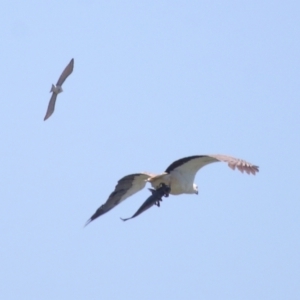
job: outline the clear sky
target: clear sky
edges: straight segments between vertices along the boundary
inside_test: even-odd
[[[0,283],[1,299],[158,299],[300,299],[300,198],[299,194],[300,110],[300,1],[72,1],[2,0],[0,21],[1,87],[0,226]],[[136,218],[125,223],[118,218],[131,216],[150,194],[144,189],[83,229],[84,223],[107,198],[120,178],[128,174],[144,171],[160,173],[176,159],[197,154],[229,154],[258,165],[261,171],[255,176],[234,172],[223,163],[215,163],[200,170],[195,180],[199,187],[199,195],[171,196],[164,200],[160,208],[153,207]],[[75,59],[74,71],[64,84],[64,92],[59,95],[55,112],[47,121],[43,121],[50,96],[49,90],[71,58]]]

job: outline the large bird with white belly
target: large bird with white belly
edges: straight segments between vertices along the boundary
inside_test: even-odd
[[[166,169],[164,173],[157,175],[145,172],[128,175],[120,179],[117,184],[114,191],[110,195],[106,202],[96,210],[96,211],[86,223],[86,225],[107,212],[126,199],[144,188],[148,181],[154,189],[158,189],[163,183],[170,188],[169,194],[173,195],[188,194],[198,194],[198,186],[194,182],[196,174],[201,168],[211,163],[218,162],[226,162],[230,168],[234,170],[236,168],[243,173],[245,171],[246,173],[255,175],[259,171],[259,167],[243,160],[225,155],[196,155],[179,159],[175,161]]]

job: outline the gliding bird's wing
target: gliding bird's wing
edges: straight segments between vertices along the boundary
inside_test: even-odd
[[[106,202],[96,210],[96,211],[86,223],[87,226],[89,223],[110,210],[126,199],[144,188],[147,182],[146,180],[151,176],[147,173],[137,173],[135,174],[127,175],[119,180],[114,191],[110,195]]]
[[[56,85],[58,86],[62,86],[62,85],[68,76],[73,72],[74,64],[74,59],[72,58],[68,65],[67,65],[62,73],[59,78]]]
[[[196,173],[203,167],[211,163],[216,162],[224,162],[228,163],[228,166],[234,170],[236,168],[243,173],[244,171],[248,174],[252,174],[254,175],[259,171],[259,167],[248,162],[244,160],[225,155],[198,155],[194,156],[191,156],[180,159],[174,162],[167,168],[165,172],[171,174],[174,172],[178,172],[189,181],[193,184]]]
[[[57,95],[56,93],[52,93],[52,95],[49,102],[46,114],[44,118],[44,121],[48,119],[53,113],[55,108],[56,98],[57,100]]]

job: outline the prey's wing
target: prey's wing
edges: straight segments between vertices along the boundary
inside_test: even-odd
[[[157,204],[159,207],[159,201],[162,201],[162,197],[169,193],[170,192],[170,188],[168,186],[164,185],[161,186],[161,187],[155,190],[156,189],[149,189],[151,193],[151,194],[142,205],[136,212],[132,217],[128,218],[121,218],[121,220],[126,221],[130,219],[134,218],[142,213],[146,210],[153,206],[155,204]]]
[[[86,225],[100,216],[104,214],[113,208],[126,199],[144,188],[147,182],[146,180],[151,176],[147,173],[137,173],[135,174],[127,175],[119,180],[114,191],[110,195],[106,202],[96,210],[96,211],[87,222]]]
[[[74,59],[72,58],[68,65],[67,65],[62,73],[59,78],[56,85],[58,86],[62,86],[62,85],[68,76],[72,73],[74,66]]]
[[[46,114],[44,118],[44,121],[48,119],[53,113],[55,108],[55,106],[57,95],[56,93],[52,93],[52,95],[49,102],[48,107]]]

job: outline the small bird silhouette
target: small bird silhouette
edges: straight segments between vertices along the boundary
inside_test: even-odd
[[[58,80],[56,85],[51,84],[53,85],[51,87],[50,94],[52,91],[52,95],[49,102],[48,107],[46,114],[44,118],[44,121],[48,119],[53,113],[54,112],[57,95],[63,91],[62,89],[62,85],[68,76],[73,72],[74,64],[74,59],[72,58],[70,62],[66,67],[60,76]]]

